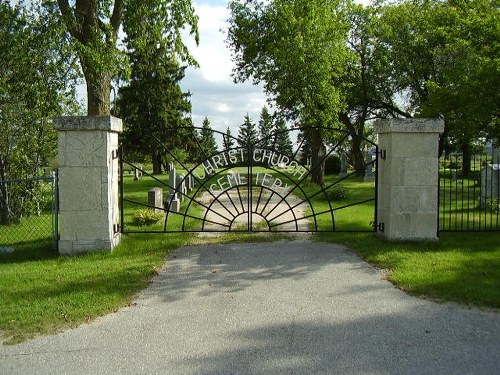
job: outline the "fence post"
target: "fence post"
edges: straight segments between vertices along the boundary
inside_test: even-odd
[[[117,230],[118,218],[118,133],[122,131],[122,120],[111,116],[83,116],[81,117],[60,117],[54,119],[54,125],[58,131],[59,204],[60,216],[60,237],[58,247],[61,254],[76,254],[99,249],[111,251],[121,238]]]
[[[377,134],[379,150],[385,154],[385,158],[379,160],[378,167],[378,210],[377,214],[379,234],[391,240],[437,240],[439,158],[438,160],[439,135],[444,129],[444,121],[439,119],[385,119],[376,121],[374,128]]]

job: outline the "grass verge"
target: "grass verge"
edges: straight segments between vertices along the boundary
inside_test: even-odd
[[[372,233],[346,234],[339,233],[323,234],[315,237],[319,240],[344,244],[366,261],[379,268],[387,270],[387,279],[393,283],[399,288],[413,295],[429,298],[439,301],[450,301],[470,305],[500,309],[500,233],[485,232],[481,233],[442,233],[439,242],[408,243],[392,242],[377,237]]]
[[[163,263],[165,257],[171,250],[190,243],[192,236],[171,234],[167,235],[128,235],[113,252],[96,252],[74,257],[66,257],[58,256],[51,251],[21,252],[0,256],[0,330],[4,343],[12,344],[29,339],[39,334],[52,333],[81,324],[94,318],[114,311],[130,303],[138,291],[146,287],[154,273]]]

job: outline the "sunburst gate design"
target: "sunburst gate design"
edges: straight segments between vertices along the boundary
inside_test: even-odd
[[[194,131],[199,127],[192,127],[193,136],[203,156],[195,163],[182,162],[178,155],[155,138],[167,156],[177,166],[177,174],[185,176],[176,183],[169,182],[169,174],[153,175],[126,159],[125,150],[121,149],[120,155],[121,181],[121,228],[123,233],[144,232],[152,233],[181,232],[324,232],[339,231],[336,214],[342,210],[358,205],[371,204],[373,209],[365,231],[373,231],[376,220],[376,182],[378,148],[376,144],[364,137],[360,140],[372,150],[373,158],[365,161],[364,170],[374,171],[374,193],[357,201],[344,202],[333,200],[329,191],[346,180],[356,175],[357,170],[350,170],[341,177],[329,182],[323,187],[310,182],[314,168],[310,162],[302,163],[301,153],[305,140],[298,127],[286,130],[288,136],[295,144],[288,153],[280,153],[277,146],[279,138],[284,132],[275,132],[268,138],[242,144],[221,150],[212,155],[206,155]],[[128,198],[123,185],[124,168],[140,171],[164,191],[164,206],[156,207],[142,200]],[[125,205],[160,210],[165,213],[162,228],[156,226],[152,229],[129,229],[125,219]],[[324,161],[332,155],[347,151],[352,137],[343,130],[321,128],[335,136],[323,157]],[[182,202],[179,211],[174,209],[168,193],[174,193]],[[215,138],[221,140],[227,135],[212,129]],[[187,184],[192,180],[193,190],[182,189],[183,183]],[[231,137],[236,145],[239,139]],[[339,230],[344,231],[360,231],[359,229],[351,230]]]

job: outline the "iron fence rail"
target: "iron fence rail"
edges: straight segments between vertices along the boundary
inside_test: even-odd
[[[500,164],[498,158],[486,155],[475,155],[471,157],[470,164],[464,161],[461,155],[455,155],[440,159],[439,191],[439,231],[443,232],[482,231],[500,231]]]

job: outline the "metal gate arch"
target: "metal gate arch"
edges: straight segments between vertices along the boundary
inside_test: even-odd
[[[376,213],[378,146],[367,138],[361,138],[372,150],[373,157],[365,161],[364,170],[374,170],[373,181],[374,187],[372,195],[355,201],[343,202],[333,200],[330,191],[348,179],[356,175],[358,171],[352,170],[329,181],[324,187],[308,182],[315,167],[301,162],[299,158],[305,140],[296,136],[302,131],[299,127],[280,132],[273,132],[269,138],[249,142],[218,151],[210,156],[205,154],[197,136],[200,127],[190,127],[194,138],[203,157],[194,163],[184,163],[165,145],[156,137],[158,144],[173,163],[181,177],[173,182],[169,175],[155,176],[126,158],[126,150],[120,150],[121,233],[218,232],[323,232],[346,231],[375,231]],[[146,176],[165,191],[162,207],[144,201],[129,198],[124,188],[124,167],[137,171]],[[373,204],[373,210],[366,229],[352,229],[338,228],[335,214],[352,206]],[[164,211],[163,225],[152,228],[134,228],[125,217],[125,205]],[[345,150],[351,136],[343,129],[315,128],[322,131],[335,132],[340,135],[324,155],[322,160],[326,160],[332,155],[338,155]],[[285,132],[295,145],[289,153],[278,152],[277,141]],[[212,129],[214,135],[221,145],[226,134]],[[176,205],[176,199],[185,201],[179,210]],[[230,137],[234,143],[238,143],[238,137]]]

